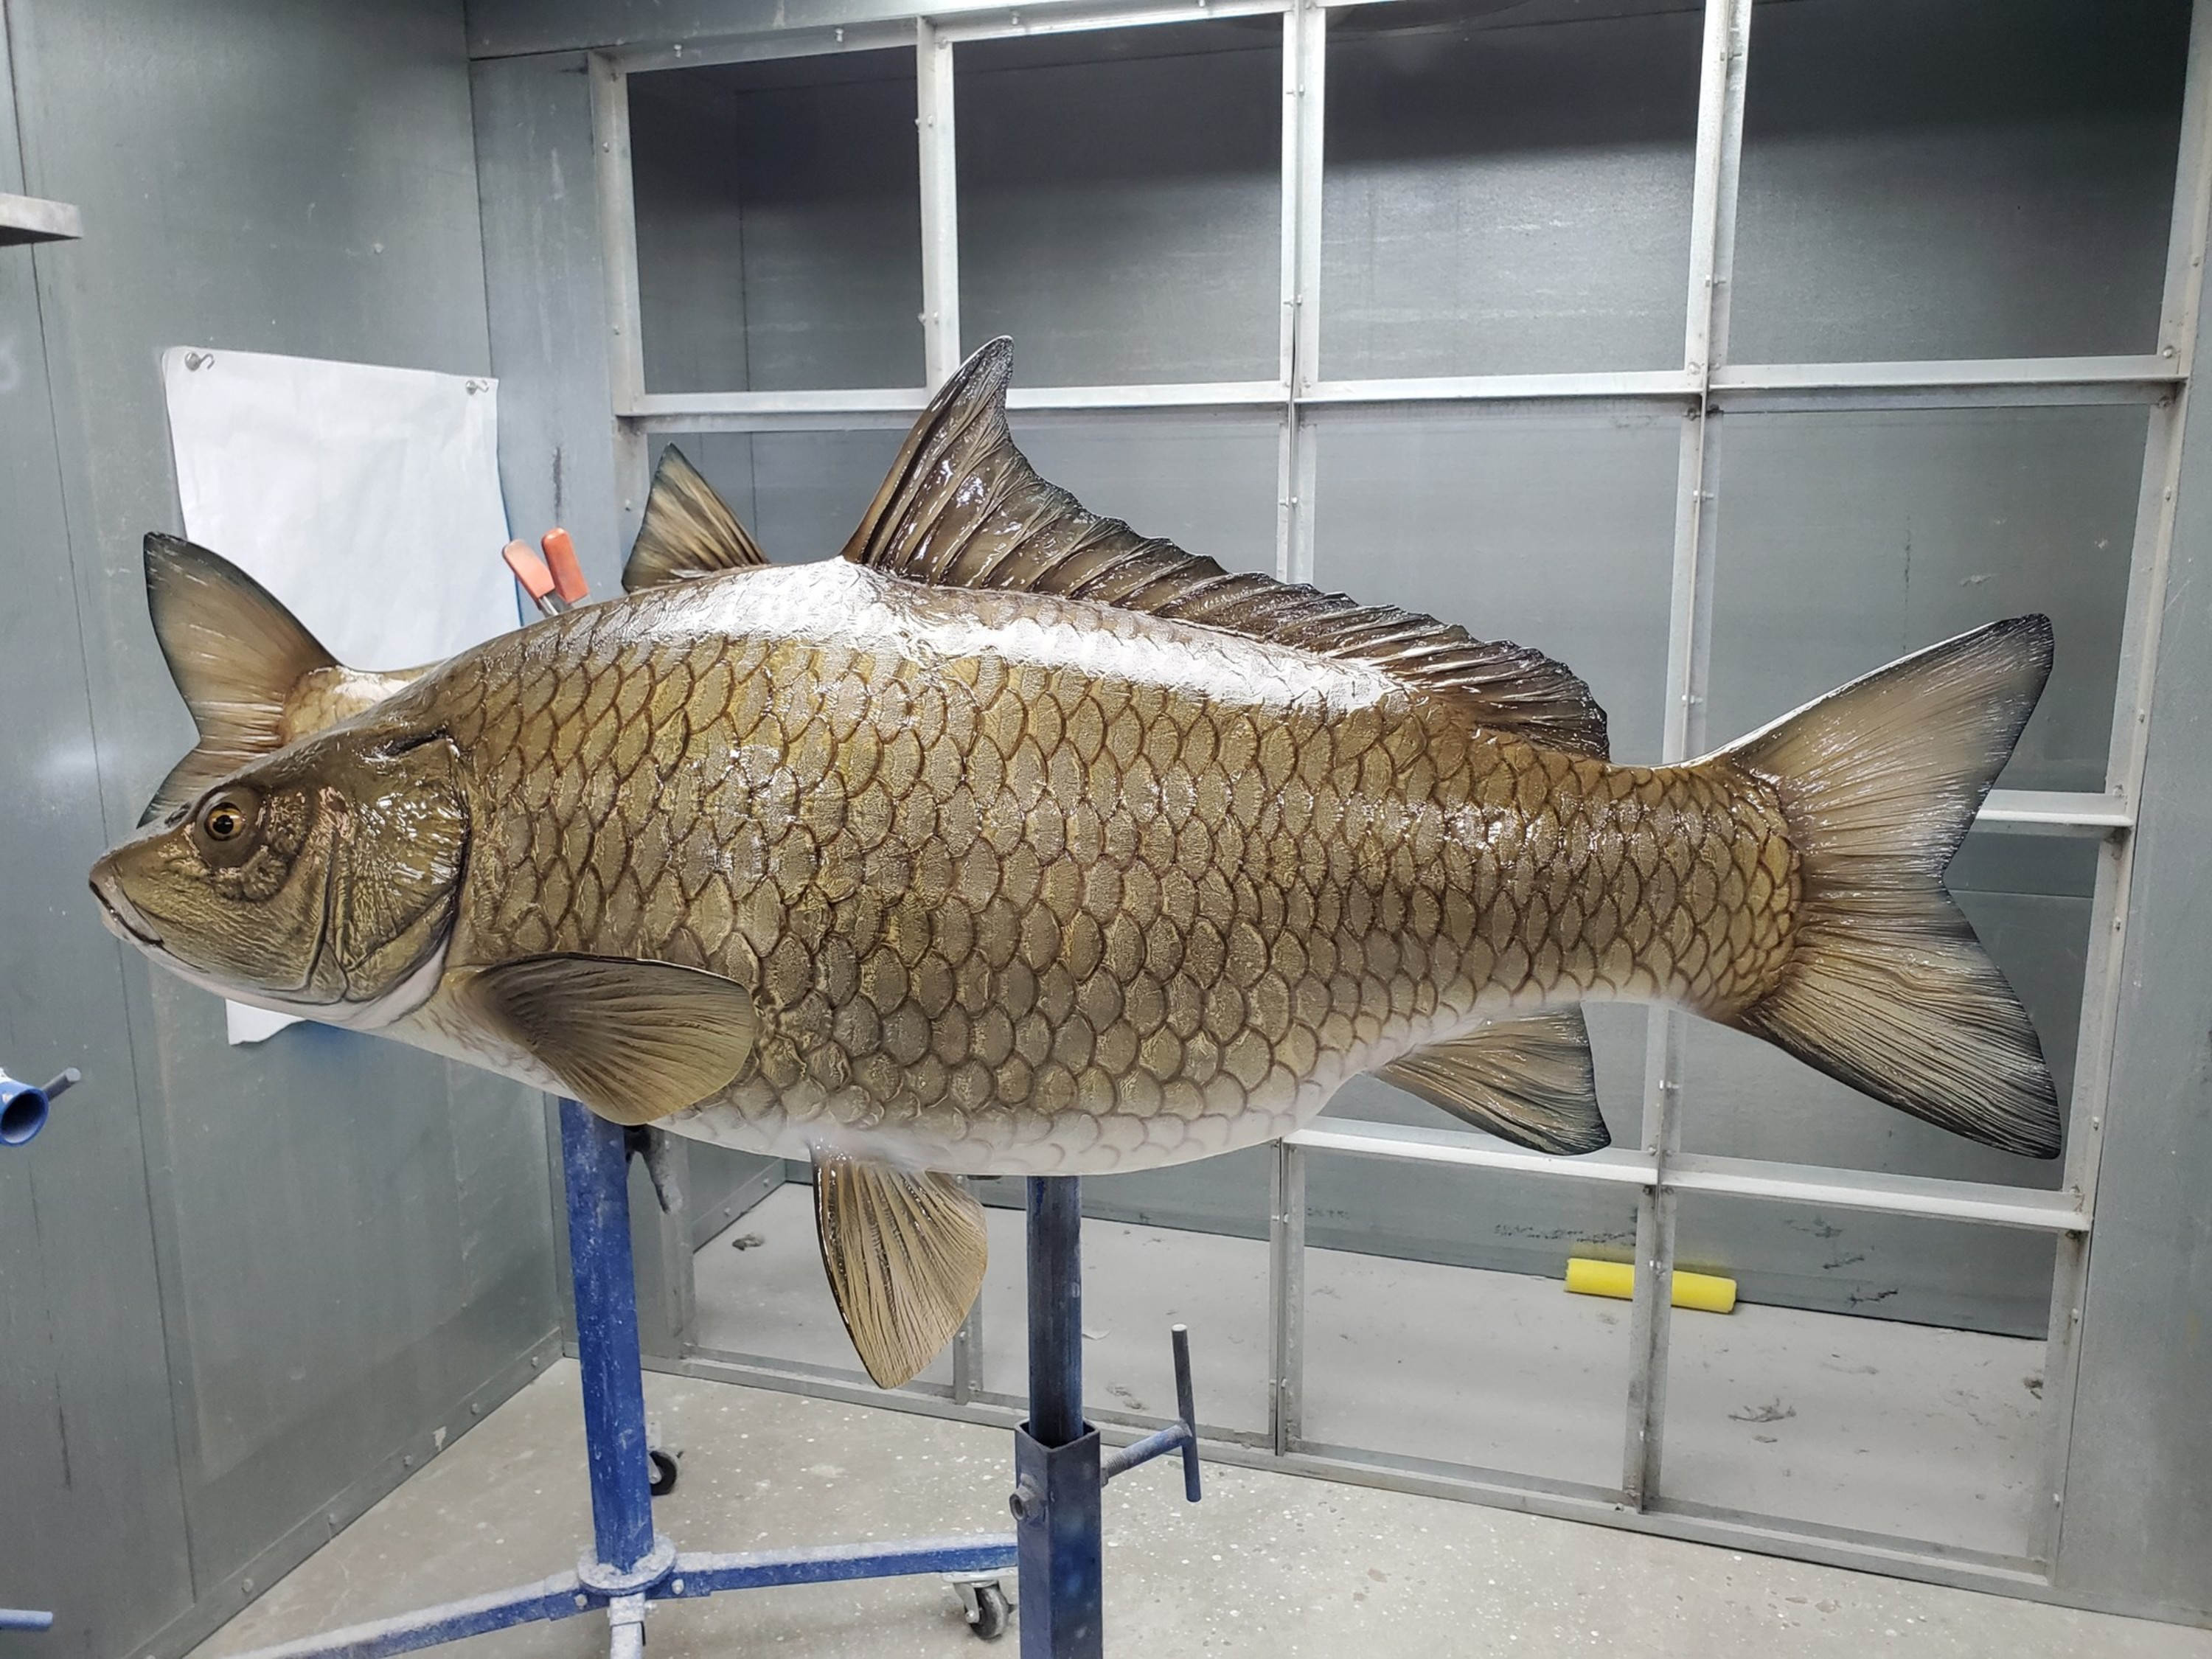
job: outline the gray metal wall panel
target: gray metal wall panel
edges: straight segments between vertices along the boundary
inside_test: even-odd
[[[913,53],[897,51],[637,75],[629,84],[647,390],[666,392],[911,386],[923,383],[919,162]]]
[[[97,769],[33,262],[80,259],[84,249],[64,243],[49,249],[0,248],[0,655],[9,718],[0,725],[0,773],[12,781],[16,805],[0,823],[0,1065],[39,1082],[71,1063],[87,1078],[36,1143],[0,1152],[0,1534],[11,1540],[0,1574],[0,1604],[53,1608],[57,1652],[107,1653],[180,1613],[192,1600],[185,1511],[171,1412],[132,1052],[122,1003],[123,963],[83,888],[83,849],[102,840]],[[22,193],[5,28],[0,27],[0,191]],[[96,1577],[85,1570],[96,1560],[128,1568]]]
[[[2154,351],[2172,190],[2190,5],[2185,0],[1771,0],[1757,7],[1753,22],[1730,351],[1735,362],[1875,360]]]
[[[1093,512],[1127,521],[1144,535],[1163,537],[1233,569],[1274,574],[1279,419],[1269,416],[1146,415],[1012,418],[1015,439],[1042,476],[1066,489]]]
[[[968,46],[956,48],[962,331],[967,349],[1009,333],[1018,346],[1017,382],[1024,386],[1277,379],[1279,321],[1281,20],[1262,17]]]
[[[2057,635],[2053,677],[2000,781],[2008,788],[2102,790],[2147,421],[2142,408],[1722,415],[1717,454],[1709,735],[1717,745],[1903,653],[1999,617],[2039,611],[2052,617]]]
[[[849,538],[889,469],[904,434],[895,429],[686,435],[675,441],[745,524],[772,562],[805,563],[836,556]]]
[[[89,941],[108,983],[54,981],[112,1105],[57,1126],[53,1163],[101,1150],[101,1175],[53,1202],[103,1219],[104,1248],[85,1240],[48,1291],[63,1318],[99,1322],[100,1354],[79,1398],[132,1405],[132,1433],[173,1442],[191,1540],[191,1595],[235,1597],[248,1565],[541,1339],[554,1323],[546,1168],[530,1093],[375,1041],[307,1028],[246,1051],[223,1045],[217,1005],[96,937],[82,873],[105,840],[125,828],[191,732],[146,624],[139,535],[176,522],[157,356],[169,343],[210,344],[469,372],[488,366],[474,164],[459,9],[438,0],[378,9],[271,3],[228,9],[219,29],[187,8],[10,1],[27,170],[32,190],[80,203],[91,233],[82,245],[39,255],[40,300],[55,379],[54,414],[77,622],[41,630],[58,684],[71,684],[94,743],[76,750],[71,823],[32,893]],[[163,1620],[131,1591],[103,1592],[87,1650],[120,1653],[150,1638]],[[132,1234],[151,1237],[167,1330],[128,1299]],[[123,1578],[173,1583],[178,1553],[149,1535]],[[158,1523],[165,1478],[148,1474],[113,1507]],[[116,1383],[163,1370],[175,1401],[137,1402]],[[126,1299],[112,1304],[82,1281],[89,1263],[104,1263]],[[119,1431],[89,1454],[121,1474],[132,1444]],[[135,1214],[100,1196],[125,1171],[137,1171]],[[99,1144],[100,1125],[134,1115],[129,1144]],[[10,937],[8,979],[32,976]],[[33,1494],[39,1513],[66,1509],[58,1494]],[[67,1564],[73,1583],[94,1570],[82,1553]],[[10,873],[33,863],[11,845]]]
[[[1318,422],[1315,581],[1373,602],[1399,603],[1466,625],[1476,637],[1511,640],[1552,655],[1582,674],[1607,714],[1614,757],[1640,763],[1659,759],[1680,415],[1670,413],[1625,416],[1517,411],[1335,414]]]
[[[703,71],[635,75],[629,80],[635,216],[645,386],[657,392],[744,390],[752,387],[748,353],[744,246],[735,96]]]
[[[501,380],[500,460],[502,487],[512,526],[525,536],[560,523],[571,531],[584,570],[595,592],[613,589],[627,546],[610,407],[609,325],[586,58],[579,53],[477,65],[471,73],[482,249],[489,309],[490,368]]]
[[[1458,8],[1408,4],[1338,10],[1328,21],[1319,376],[1324,379],[1674,368],[1681,364],[1702,21],[1692,9],[1575,26],[1527,22],[1520,7],[1489,21]]]
[[[2205,1431],[2206,1377],[2212,1356],[2212,1058],[2206,995],[2212,981],[2212,929],[2205,926],[2206,852],[2212,812],[2212,410],[2197,406],[2188,426],[2139,817],[2109,1109],[2105,1132],[2065,1509],[2055,1576],[2063,1593],[2108,1605],[2212,1625],[2212,1437]]]

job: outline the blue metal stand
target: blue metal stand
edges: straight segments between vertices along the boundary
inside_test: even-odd
[[[1172,1328],[1179,1420],[1103,1459],[1099,1432],[1082,1419],[1080,1180],[1071,1177],[1036,1177],[1028,1182],[1027,1276],[1029,1321],[1030,1419],[1016,1430],[1017,1486],[1009,1504],[1018,1522],[1022,1659],[1101,1659],[1103,1653],[1102,1489],[1109,1480],[1170,1450],[1182,1451],[1187,1500],[1196,1503],[1201,1495],[1188,1332],[1181,1324]]]
[[[1015,1565],[1016,1540],[1006,1536],[927,1539],[900,1543],[736,1553],[679,1553],[653,1530],[628,1207],[625,1131],[564,1099],[561,1120],[579,1352],[592,1500],[595,1548],[574,1571],[513,1589],[259,1650],[244,1659],[378,1659],[528,1622],[563,1619],[603,1608],[610,1620],[610,1659],[638,1659],[643,1650],[646,1607],[653,1601],[704,1597],[726,1590],[909,1575],[988,1573]]]

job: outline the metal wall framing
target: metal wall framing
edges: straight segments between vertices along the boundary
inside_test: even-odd
[[[955,128],[960,45],[985,40],[1275,14],[1282,25],[1281,306],[1278,377],[1273,380],[1015,389],[1012,407],[1030,413],[1230,410],[1274,413],[1279,425],[1276,569],[1294,581],[1312,574],[1316,422],[1343,407],[1543,405],[1680,411],[1663,738],[1667,760],[1701,752],[1710,647],[1718,412],[2135,404],[2149,411],[2106,775],[2102,792],[1996,791],[1978,821],[1988,830],[2094,838],[2100,847],[2064,1181],[2056,1191],[1682,1152],[1679,1122],[1683,1019],[1671,1013],[1650,1021],[1642,1144],[1571,1161],[1548,1159],[1459,1133],[1328,1122],[1290,1138],[1276,1158],[1272,1221],[1270,1428],[1265,1435],[1208,1431],[1210,1455],[2029,1595],[2048,1593],[2064,1511],[2080,1332],[2122,976],[2136,806],[2141,794],[2212,189],[2212,0],[2196,0],[2157,349],[2148,355],[1881,362],[1735,362],[1729,349],[1740,160],[1753,56],[1752,0],[1706,0],[1681,367],[1668,370],[1354,380],[1320,379],[1323,96],[1332,15],[1391,0],[1197,0],[1196,5],[1079,0],[1071,3],[822,27],[592,55],[591,83],[605,260],[617,471],[629,532],[642,509],[648,434],[902,428],[927,398],[927,388],[656,394],[645,386],[625,78],[634,71],[902,46],[916,52],[925,358],[933,386],[957,365],[961,345]],[[1668,1499],[1662,1460],[1675,1201],[1684,1193],[1950,1220],[2046,1234],[2057,1243],[2048,1341],[2049,1508],[2026,1555],[2004,1556]],[[1638,1279],[1619,1486],[1603,1489],[1311,1443],[1301,1425],[1306,1158],[1313,1152],[1512,1171],[1534,1179],[1627,1187],[1638,1194]],[[806,1366],[692,1357],[681,1369],[975,1420],[1013,1422],[1021,1402],[979,1386],[980,1324],[963,1334],[951,1389],[884,1395]],[[1158,1425],[1152,1419],[1102,1413],[1122,1436]]]

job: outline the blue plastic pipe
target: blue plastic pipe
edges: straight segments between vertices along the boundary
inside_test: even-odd
[[[0,1630],[45,1631],[50,1629],[55,1621],[52,1612],[0,1607]]]
[[[649,1467],[629,1216],[626,1142],[623,1127],[599,1118],[574,1100],[562,1099],[560,1108],[572,1271],[596,1546],[599,1562],[618,1571],[629,1571],[652,1553],[653,1543]]]
[[[41,1089],[16,1079],[0,1071],[0,1147],[26,1145],[40,1133],[48,1120],[52,1099],[82,1079],[79,1073],[73,1067],[64,1072]]]

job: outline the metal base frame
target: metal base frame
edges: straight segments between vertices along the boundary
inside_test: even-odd
[[[379,1659],[529,1622],[556,1620],[604,1609],[609,1620],[611,1659],[637,1659],[643,1650],[646,1607],[656,1601],[693,1600],[728,1590],[934,1573],[974,1579],[1014,1567],[1017,1541],[1005,1535],[921,1539],[899,1542],[733,1553],[680,1553],[653,1528],[628,1196],[628,1151],[623,1129],[563,1099],[560,1121],[593,1520],[593,1545],[574,1570],[530,1583],[258,1650],[243,1659]]]

